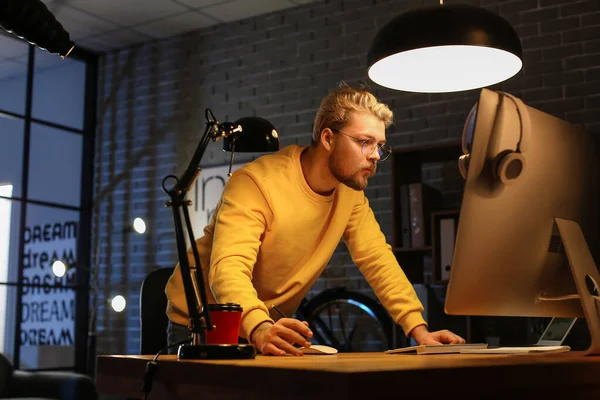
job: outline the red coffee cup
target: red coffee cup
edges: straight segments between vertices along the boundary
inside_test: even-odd
[[[208,309],[211,318],[211,322],[214,327],[213,331],[207,329],[206,336],[206,340],[207,344],[238,344],[238,340],[242,313],[242,308],[239,304],[233,303],[226,303],[224,304],[208,304]]]

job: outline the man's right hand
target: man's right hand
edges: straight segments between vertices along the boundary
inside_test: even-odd
[[[253,331],[251,343],[263,354],[282,355],[290,354],[299,356],[303,355],[302,351],[294,347],[294,343],[304,347],[310,347],[311,343],[308,341],[313,335],[306,321],[300,321],[296,319],[288,318],[281,318],[274,324],[270,322],[264,322]]]

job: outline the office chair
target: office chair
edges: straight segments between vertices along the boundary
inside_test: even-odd
[[[167,334],[168,318],[166,314],[167,300],[165,289],[168,280],[174,271],[174,266],[167,268],[158,268],[148,274],[142,283],[140,294],[140,316],[141,338],[140,354],[144,355],[149,354],[156,354],[167,345]]]
[[[39,400],[77,400],[81,399],[90,400],[97,400],[98,396],[94,380],[89,376],[73,372],[57,371],[26,371],[14,369],[13,365],[5,355],[0,353],[0,399],[19,399],[24,400],[28,399]]]

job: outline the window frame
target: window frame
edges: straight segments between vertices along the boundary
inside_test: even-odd
[[[23,285],[24,237],[27,220],[27,205],[40,205],[54,208],[78,211],[80,216],[77,241],[76,260],[90,266],[93,204],[94,152],[98,87],[98,54],[76,47],[68,57],[85,62],[84,102],[83,106],[84,121],[82,130],[32,117],[32,109],[35,69],[35,52],[41,50],[29,43],[27,56],[26,99],[24,114],[15,113],[0,108],[0,113],[24,121],[24,139],[21,184],[22,190],[20,196],[0,197],[21,203],[21,214],[19,218],[19,226],[12,229],[19,229],[18,257],[17,266],[18,270],[16,282],[0,283],[6,287],[13,286],[18,287],[14,337],[13,363],[17,368],[21,362],[20,345],[22,310]],[[29,199],[28,194],[28,183],[30,156],[31,127],[33,123],[82,135],[81,188],[79,207],[62,204]],[[88,365],[93,362],[88,355],[88,334],[90,279],[89,269],[77,268],[75,285],[71,286],[75,292],[75,315],[74,348],[75,358],[73,366],[59,369],[86,372]],[[14,40],[22,40],[15,36]]]

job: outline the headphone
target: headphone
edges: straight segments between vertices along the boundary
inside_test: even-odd
[[[525,159],[521,151],[522,145],[524,126],[524,117],[519,107],[519,99],[505,92],[496,92],[503,94],[515,104],[520,123],[520,137],[515,150],[505,150],[495,156],[492,162],[492,173],[495,179],[500,180],[503,184],[508,185],[512,184],[521,174],[525,165]],[[469,126],[469,122],[476,110],[478,105],[476,103],[471,110],[467,118],[467,122],[463,129],[463,155],[459,156],[458,164],[459,170],[464,179],[466,179],[470,160],[470,153],[465,144],[466,134]]]

